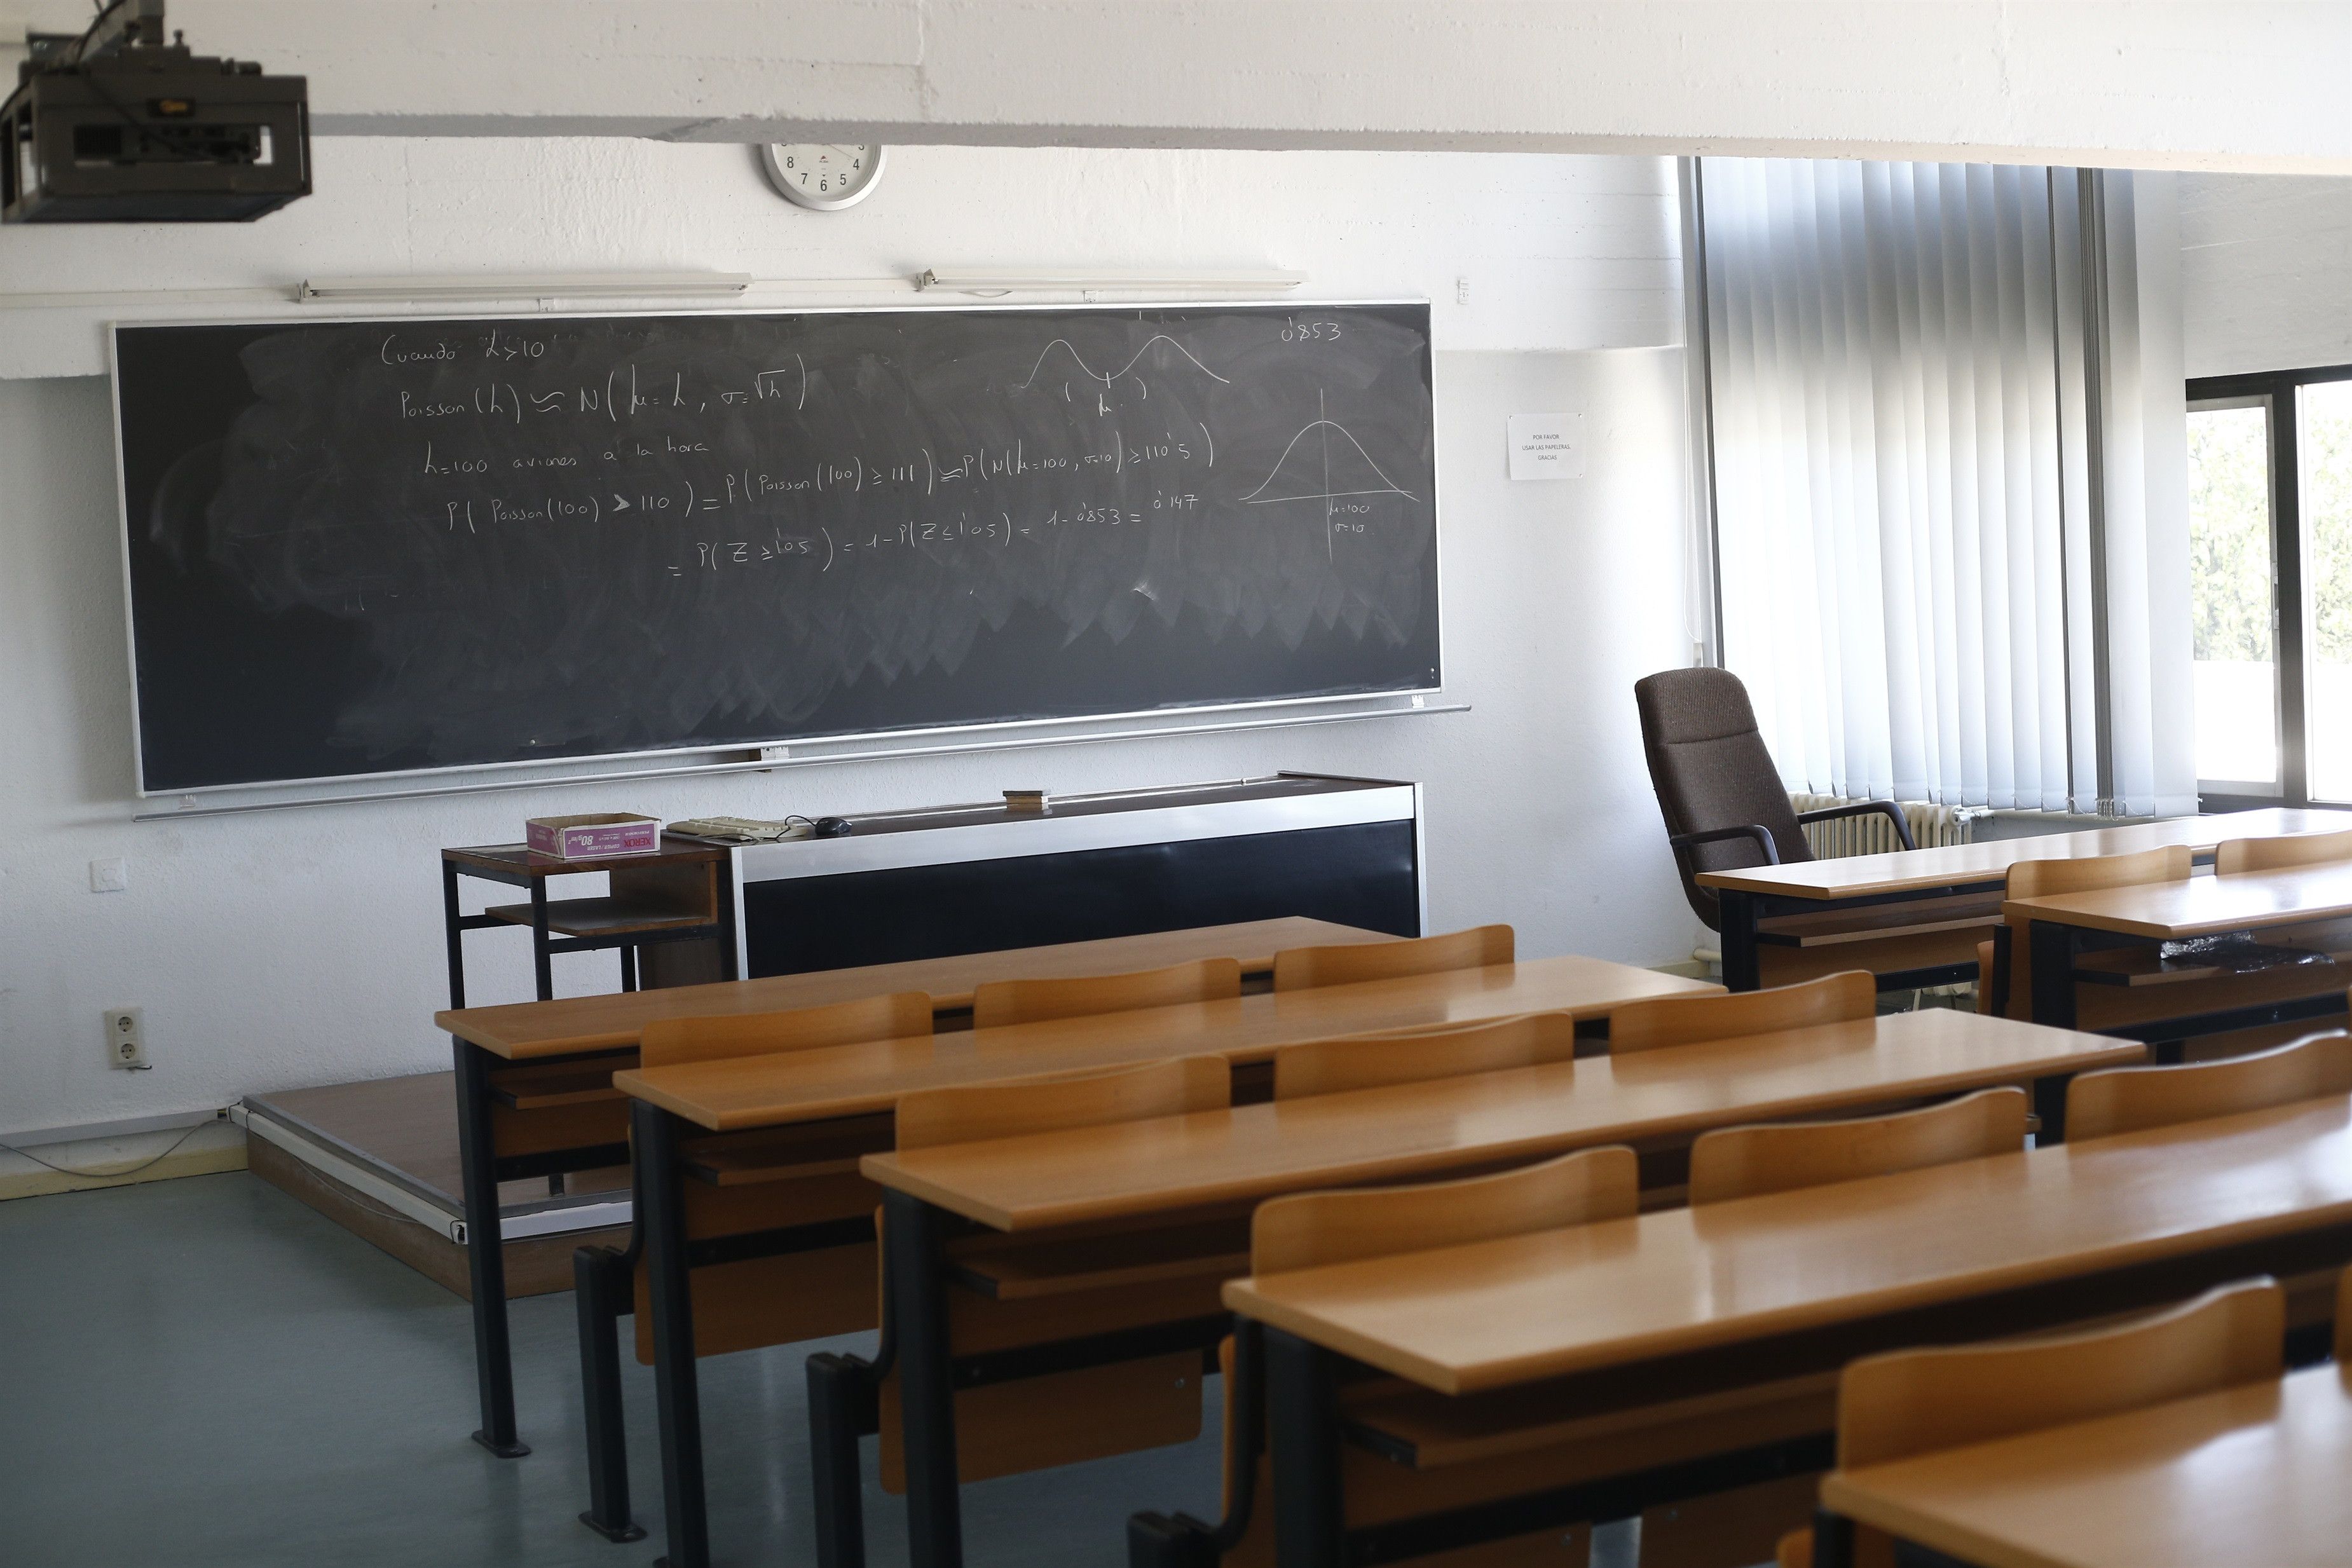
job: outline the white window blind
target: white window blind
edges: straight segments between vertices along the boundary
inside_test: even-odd
[[[1853,796],[2052,810],[2193,810],[2193,767],[2152,699],[2170,643],[2146,635],[2147,555],[2136,314],[2108,308],[2114,270],[2132,264],[2128,176],[2081,180],[2075,171],[1983,165],[1705,159],[1700,171],[1721,657],[1748,684],[1765,737],[1791,788]]]

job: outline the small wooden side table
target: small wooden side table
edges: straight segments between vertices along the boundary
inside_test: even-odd
[[[733,901],[722,873],[730,851],[665,834],[656,853],[578,861],[541,854],[520,843],[443,849],[442,869],[451,1009],[466,1006],[462,934],[470,930],[519,925],[532,932],[537,998],[553,999],[551,957],[560,953],[617,948],[623,992],[637,987],[636,948],[649,944],[709,938],[719,942],[722,978],[736,979]],[[477,915],[460,914],[459,878],[476,878],[528,889],[529,902],[491,906]],[[604,896],[551,899],[549,878],[595,873],[609,873],[609,893]]]

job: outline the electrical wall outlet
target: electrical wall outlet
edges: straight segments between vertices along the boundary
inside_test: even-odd
[[[151,1065],[147,1059],[143,1033],[143,1009],[134,1007],[107,1009],[104,1013],[110,1062],[113,1067],[137,1071],[148,1070]]]
[[[118,857],[94,860],[89,862],[89,890],[95,894],[126,891],[127,887],[127,859]]]
[[[1458,276],[1455,281],[1455,303],[1460,306],[1468,306],[1471,302],[1471,279],[1466,276]]]

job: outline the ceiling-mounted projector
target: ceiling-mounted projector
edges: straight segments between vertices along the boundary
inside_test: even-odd
[[[0,110],[5,158],[0,161],[0,223],[249,221],[311,192],[306,78],[264,75],[258,64],[192,55],[177,37],[164,41],[163,0],[112,0],[80,36],[29,32],[17,87]]]

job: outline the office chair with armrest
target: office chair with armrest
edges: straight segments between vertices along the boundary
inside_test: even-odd
[[[1870,814],[1888,816],[1904,848],[1916,847],[1901,810],[1893,801],[1874,800],[1797,813],[1765,745],[1743,683],[1726,669],[1697,667],[1660,672],[1636,682],[1634,691],[1648,765],[1686,898],[1709,929],[1721,930],[1718,896],[1695,881],[1697,873],[1810,861],[1814,858],[1801,832],[1805,823]]]

